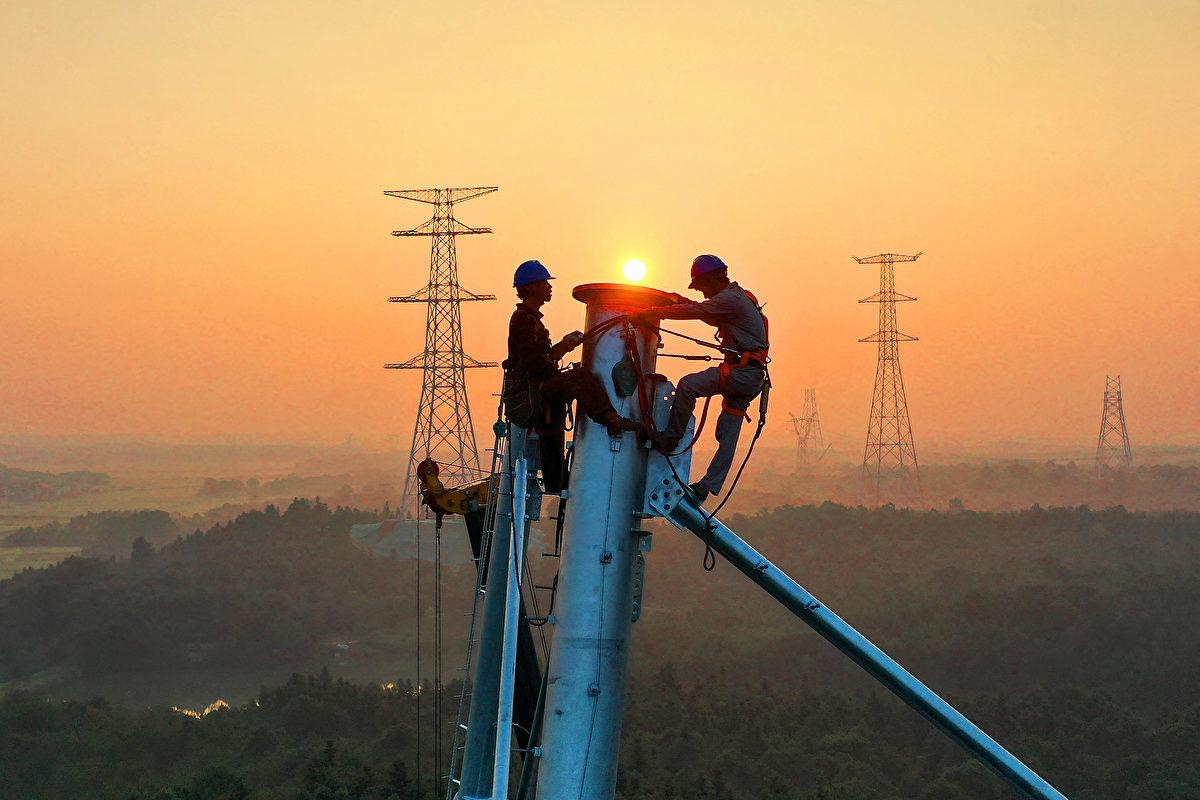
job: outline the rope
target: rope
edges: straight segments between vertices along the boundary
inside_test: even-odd
[[[759,439],[766,422],[766,411],[764,403],[760,403],[760,414],[756,429],[746,454],[725,497],[707,518],[706,523],[710,525],[712,519],[729,500],[752,454],[755,444]],[[765,377],[764,390],[769,392],[770,386],[769,375]]]
[[[437,782],[442,774],[443,758],[443,745],[441,731],[444,710],[442,661],[443,657],[443,616],[442,593],[442,564],[440,530],[440,525],[435,528],[435,670],[434,707],[435,720],[432,728],[434,736],[435,770],[433,779],[436,787]]]
[[[675,358],[694,361],[704,361],[708,362],[721,360],[714,356],[703,355],[675,354],[671,353],[658,353],[657,358]]]
[[[583,335],[583,341],[587,341],[601,335],[614,326],[628,320],[628,315],[618,315],[595,325]]]
[[[691,450],[700,438],[706,423],[712,396],[705,398],[699,422],[694,431],[692,439],[686,447],[672,454],[665,454],[668,459],[682,455]]]
[[[752,455],[755,446],[766,423],[767,402],[760,399],[759,418],[755,432],[744,458],[726,495],[711,513],[705,513],[706,534],[704,538],[705,550],[702,564],[705,571],[710,572],[715,569],[715,554],[711,546],[712,520],[731,498]],[[658,433],[649,407],[640,355],[632,336],[626,336],[626,349],[638,377],[638,393],[644,425],[652,433]],[[663,453],[665,459],[677,481],[693,499],[699,500],[689,486],[677,471],[672,459],[690,450],[699,438],[707,417],[712,395],[706,398],[700,421],[689,445],[676,453]],[[658,330],[725,352],[729,349],[686,335],[660,328]],[[627,317],[617,317],[603,323],[605,331],[618,321],[622,320],[631,328],[639,323]],[[763,391],[769,393],[770,385],[769,373],[765,373]]]
[[[416,560],[415,593],[416,602],[415,615],[416,643],[416,735],[415,739],[416,781],[417,793],[420,795],[423,777],[421,754],[422,729],[421,706],[422,685],[421,680],[421,619],[422,613],[421,592],[421,513],[418,509],[416,532]]]
[[[705,571],[710,572],[715,568],[715,555],[711,547],[711,535],[714,528],[712,520],[733,495],[744,470],[748,463],[766,422],[769,393],[771,387],[769,373],[765,373],[764,378],[764,384],[760,394],[759,418],[754,435],[750,443],[745,456],[725,496],[713,511],[705,515],[705,553],[703,563]]]
[[[652,434],[657,434],[658,430],[652,416],[645,386],[645,375],[636,343],[632,335],[627,335],[626,340],[626,348],[638,378],[638,397],[644,425]],[[692,498],[698,500],[685,480],[680,476],[673,463],[672,458],[685,452],[694,445],[699,436],[699,428],[688,447],[676,454],[664,453],[664,457],[677,481]],[[705,542],[706,549],[703,563],[706,571],[711,571],[715,566],[715,559],[706,535]],[[707,416],[710,398],[706,399],[701,425]],[[629,328],[632,329],[634,323],[628,322]]]
[[[658,330],[709,348],[717,350],[725,354],[740,355],[741,351],[695,337],[675,331],[663,328],[659,324]]]

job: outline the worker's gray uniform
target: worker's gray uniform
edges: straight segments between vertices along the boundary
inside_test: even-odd
[[[719,293],[702,302],[683,303],[672,307],[672,311],[688,312],[688,318],[696,318],[716,327],[723,347],[744,351],[764,351],[768,346],[766,322],[757,305],[737,283],[733,282]],[[699,397],[721,396],[719,367],[713,367],[683,377],[677,386],[670,421],[666,433],[675,440],[682,437]],[[699,486],[714,494],[719,493],[732,465],[744,417],[722,412],[716,409],[715,431],[718,447]],[[735,357],[729,356],[727,360],[734,362],[722,394],[730,407],[745,412],[764,387],[765,367],[751,361],[747,366],[739,366]]]

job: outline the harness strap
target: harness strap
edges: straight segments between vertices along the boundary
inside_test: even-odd
[[[752,363],[756,363],[765,368],[768,363],[768,348],[750,351],[743,351],[740,356],[737,366],[745,367]]]
[[[722,396],[722,403],[721,412],[742,418],[746,423],[750,422],[750,418],[747,411],[733,407],[729,402],[725,389],[733,367],[733,362],[729,361],[723,361],[719,367],[718,391]],[[744,362],[739,366],[745,366]]]
[[[735,359],[738,366],[745,367],[752,363],[757,363],[765,369],[769,362],[769,346],[761,349],[745,351],[737,351],[728,354],[727,358]],[[769,343],[769,321],[755,295],[747,289],[739,287],[743,293],[750,299],[759,313],[764,325],[764,333]],[[720,334],[718,330],[718,340],[720,340]]]
[[[747,410],[744,410],[733,407],[729,402],[727,398],[723,397],[722,400],[722,413],[729,414],[743,419],[745,423],[749,423],[751,420]]]

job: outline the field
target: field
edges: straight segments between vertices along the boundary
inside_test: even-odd
[[[76,515],[111,510],[161,509],[182,514],[201,513],[220,503],[197,496],[197,489],[203,478],[192,476],[177,477],[173,476],[161,477],[141,475],[129,476],[117,475],[111,485],[97,492],[59,499],[22,503],[0,503],[0,536],[26,526],[37,527],[51,521],[65,522]]]
[[[40,568],[52,565],[66,558],[79,552],[81,548],[75,547],[38,547],[0,547],[0,580],[5,579],[27,568]]]

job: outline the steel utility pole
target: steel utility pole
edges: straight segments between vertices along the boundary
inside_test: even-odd
[[[1106,381],[1101,422],[1096,455],[1097,472],[1107,468],[1129,468],[1132,464],[1132,454],[1123,407],[1121,380],[1119,375],[1115,377],[1106,376]]]
[[[714,566],[720,556],[940,729],[967,752],[1033,800],[1066,800],[1065,796],[901,666],[699,504],[689,487],[691,451],[670,456],[644,447],[632,432],[610,437],[604,427],[582,417],[574,434],[568,503],[560,506],[561,544],[552,615],[531,618],[521,607],[520,576],[523,543],[529,523],[526,502],[538,503],[525,457],[525,431],[514,425],[507,426],[503,465],[481,520],[480,542],[491,541],[482,615],[472,619],[481,623],[468,715],[456,724],[465,739],[461,772],[451,771],[446,800],[611,800],[616,797],[617,771],[633,625],[641,618],[652,534],[659,526],[643,528],[644,521],[657,517],[698,536]],[[587,284],[576,288],[572,295],[586,305],[583,367],[599,379],[618,412],[650,419],[659,430],[668,423],[675,387],[655,370],[661,333],[652,326],[632,325],[625,315],[670,301],[666,293],[648,287],[613,284]],[[555,627],[532,722],[523,732],[515,717],[520,625]],[[628,382],[613,378],[629,368],[635,380]],[[523,761],[518,782],[513,756],[518,751]],[[514,748],[524,732],[529,745]],[[523,698],[531,702],[534,692],[530,685]],[[685,433],[694,436],[694,417]]]
[[[388,297],[392,303],[423,303],[427,305],[424,352],[404,362],[385,364],[386,369],[421,369],[423,376],[421,391],[399,513],[400,518],[416,518],[420,509],[416,468],[421,461],[432,457],[441,465],[443,482],[450,485],[482,477],[466,388],[465,369],[496,367],[496,362],[482,362],[468,356],[463,352],[460,307],[461,302],[494,300],[496,296],[476,294],[463,289],[458,282],[455,238],[460,235],[493,233],[490,228],[468,226],[453,218],[454,205],[497,191],[498,187],[390,190],[385,195],[433,205],[433,217],[414,229],[393,231],[391,235],[400,237],[425,236],[432,239],[428,282],[425,287],[409,295]]]
[[[876,502],[895,491],[908,505],[920,500],[921,490],[918,463],[908,410],[899,357],[899,343],[919,341],[914,337],[897,331],[896,303],[917,300],[894,290],[894,264],[916,261],[923,253],[913,255],[885,253],[865,258],[853,257],[858,264],[880,265],[880,287],[877,293],[858,302],[879,304],[879,324],[877,332],[858,341],[878,343],[877,368],[862,469],[863,480],[873,488]]]

